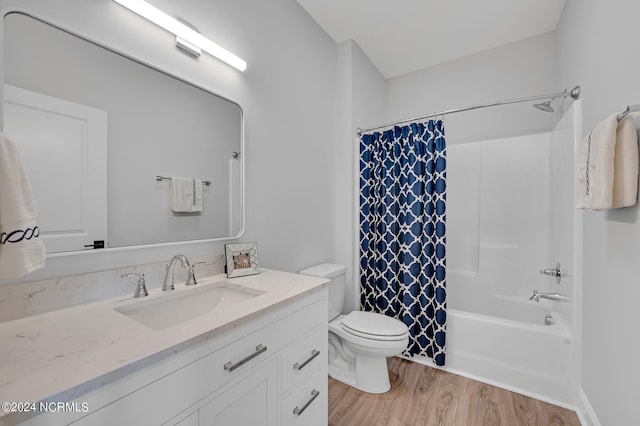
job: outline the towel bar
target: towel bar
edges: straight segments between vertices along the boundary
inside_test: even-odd
[[[640,112],[640,104],[636,104],[638,105],[633,105],[627,106],[625,110],[621,113],[618,115],[617,120],[620,121],[624,118],[629,114],[633,112]]]
[[[156,181],[171,180],[171,178],[158,175],[156,177]],[[209,180],[202,180],[202,184],[208,186],[210,186],[212,182]]]

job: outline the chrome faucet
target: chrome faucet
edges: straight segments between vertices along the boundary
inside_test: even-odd
[[[567,302],[572,299],[568,296],[557,293],[541,293],[536,290],[533,290],[533,294],[529,299],[530,301],[539,302],[540,299],[546,299],[556,301]]]
[[[137,277],[138,279],[136,289],[133,298],[139,298],[147,296],[148,294],[146,287],[144,273],[130,273],[128,274],[122,274],[120,278],[124,278]]]
[[[166,269],[164,283],[162,289],[164,291],[175,290],[174,284],[175,264],[176,260],[180,260],[182,267],[188,267],[190,272],[187,278],[186,284],[191,285],[195,284],[193,276],[193,270],[186,256],[182,255],[175,255],[166,266]],[[168,283],[169,279],[169,272],[173,266],[173,272],[171,278],[171,284]]]

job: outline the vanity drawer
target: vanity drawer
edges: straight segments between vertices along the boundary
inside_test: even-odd
[[[291,344],[290,342],[304,336],[317,327],[318,319],[323,318],[321,314],[322,304],[316,302],[290,315],[236,341],[205,358],[212,358],[207,363],[203,377],[217,389],[239,375]]]
[[[306,377],[307,377],[320,366],[327,364],[327,341],[328,339],[326,327],[319,327],[308,334],[302,337],[284,350],[282,357],[282,385],[283,393],[285,393]]]
[[[319,369],[312,374],[308,379],[302,382],[287,395],[282,399],[282,426],[294,425],[305,426],[323,426],[327,425],[328,408],[328,393],[327,377],[325,369]]]
[[[161,424],[191,406],[194,401],[200,401],[226,384],[259,366],[264,365],[264,361],[270,359],[274,349],[278,347],[277,340],[270,339],[268,331],[271,327],[266,327],[186,366],[118,400],[79,420],[75,425],[116,424]]]

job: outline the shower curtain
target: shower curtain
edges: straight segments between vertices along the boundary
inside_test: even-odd
[[[444,365],[445,358],[446,303],[445,270],[446,145],[442,120],[431,120],[425,123],[415,123],[385,131],[362,135],[360,139],[360,267],[361,305],[363,310],[381,313],[400,320],[408,326],[410,335],[409,344],[403,355],[420,355],[432,358],[436,365]]]

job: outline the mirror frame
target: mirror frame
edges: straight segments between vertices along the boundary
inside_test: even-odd
[[[40,14],[26,8],[13,6],[0,10],[2,21],[0,25],[0,76],[2,83],[0,87],[0,94],[4,100],[4,20],[7,15],[17,13],[28,16],[111,52],[218,97],[237,105],[241,113],[240,124],[240,156],[242,181],[241,186],[241,224],[239,233],[233,236],[137,245],[90,250],[84,250],[54,253],[47,253],[45,267],[21,278],[0,281],[0,286],[46,279],[69,275],[74,275],[161,261],[171,258],[178,250],[185,255],[197,256],[214,254],[224,256],[224,242],[236,240],[243,236],[246,228],[246,176],[245,113],[241,104],[225,96],[221,95],[190,79],[179,75],[126,51],[95,39],[58,22],[54,19],[43,18]],[[0,129],[4,132],[4,101],[0,105]],[[196,62],[195,65],[204,65]]]

